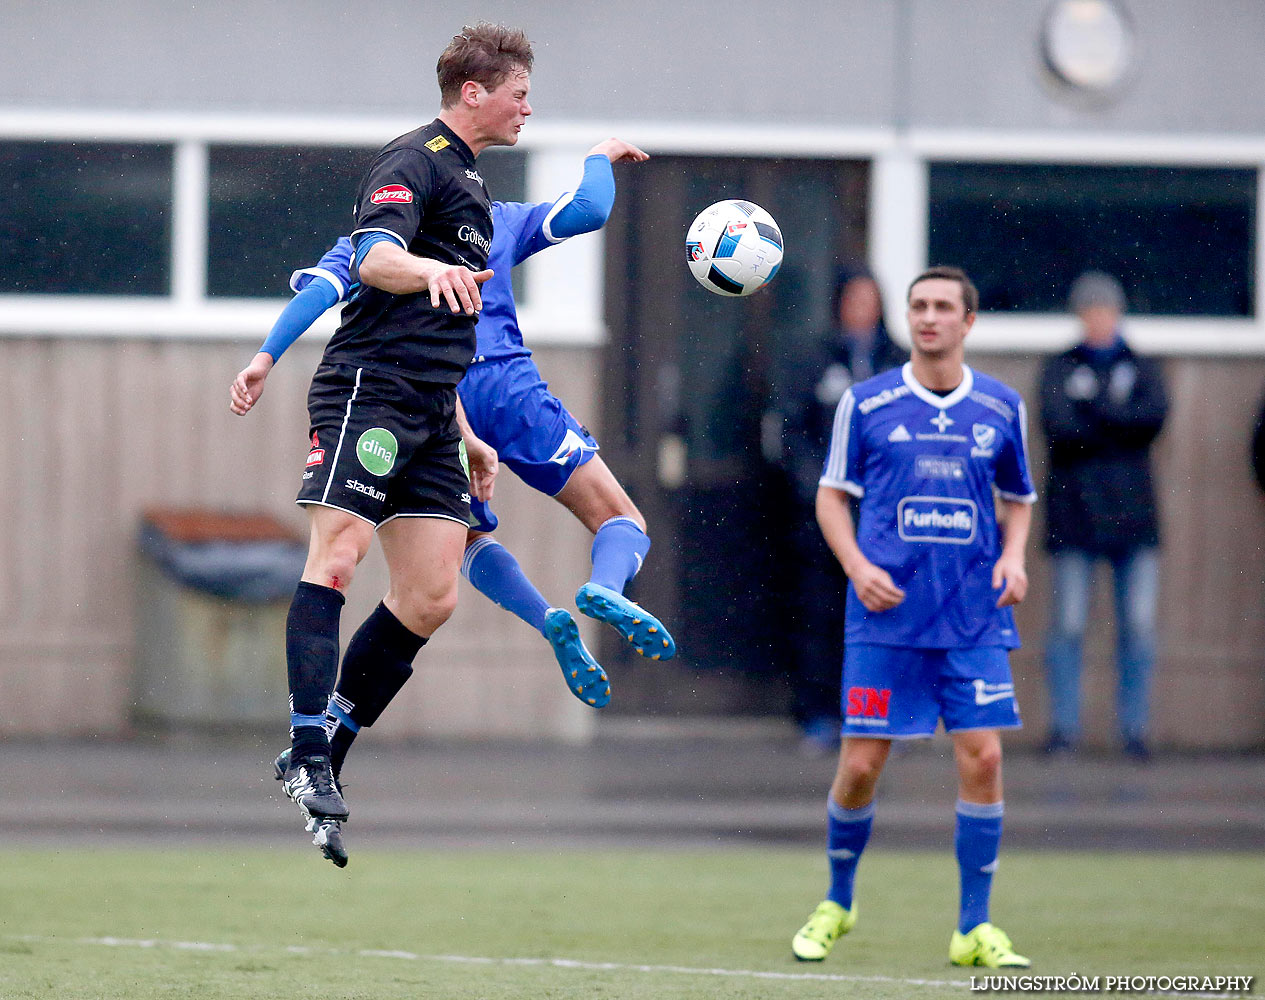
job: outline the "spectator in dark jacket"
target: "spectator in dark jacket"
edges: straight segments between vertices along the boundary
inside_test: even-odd
[[[1156,649],[1159,526],[1149,451],[1163,424],[1168,407],[1161,369],[1155,360],[1136,355],[1122,338],[1119,325],[1127,303],[1119,282],[1108,274],[1089,271],[1079,277],[1072,287],[1068,306],[1079,316],[1083,332],[1081,343],[1045,363],[1041,378],[1041,416],[1050,451],[1047,493],[1047,545],[1053,564],[1053,607],[1045,657],[1051,704],[1051,728],[1046,748],[1051,752],[1074,749],[1080,736],[1080,681],[1083,639],[1091,611],[1093,567],[1099,559],[1109,562],[1113,572],[1117,642],[1117,721],[1125,753],[1140,760],[1149,757],[1147,738],[1150,687]]]
[[[795,565],[787,648],[792,694],[792,713],[803,731],[805,751],[827,753],[838,748],[841,724],[839,651],[842,647],[846,578],[817,528],[815,512],[816,495],[838,403],[849,386],[904,363],[908,357],[887,334],[879,285],[868,271],[854,266],[838,273],[833,293],[830,329],[811,340],[806,351],[796,351],[776,376],[770,412],[781,432],[774,454],[765,456],[782,466],[790,495],[786,515]]]

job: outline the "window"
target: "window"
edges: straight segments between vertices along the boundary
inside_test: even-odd
[[[932,162],[929,173],[929,262],[964,266],[980,288],[982,310],[1025,312],[1064,312],[1070,283],[1084,270],[1092,268],[1115,274],[1126,288],[1134,315],[1246,317],[1253,316],[1257,179],[1255,169],[1148,166],[1102,166]]]
[[[368,148],[217,146],[209,149],[209,226],[207,256],[207,291],[209,296],[274,297],[289,295],[288,279],[294,269],[314,265],[337,238],[350,232],[353,223],[352,208],[356,188],[375,150]]]
[[[171,208],[173,192],[173,146],[168,144],[3,141],[0,150],[0,293],[160,296],[170,292]]]
[[[377,148],[345,148],[278,146],[213,146],[209,152],[208,296],[275,297],[288,294],[288,279],[294,269],[314,265],[339,236],[348,234],[353,226],[352,208],[357,187]],[[478,167],[494,197],[520,201],[525,190],[525,157],[518,152],[491,150],[479,157]]]

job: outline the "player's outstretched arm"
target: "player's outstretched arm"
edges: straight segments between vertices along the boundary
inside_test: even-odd
[[[358,265],[360,282],[396,295],[410,294],[429,291],[432,306],[438,307],[442,298],[453,312],[474,315],[483,309],[479,286],[493,276],[491,270],[474,271],[469,268],[411,254],[399,245],[388,241],[374,242]]]
[[[1010,500],[1002,500],[1004,518],[1001,528],[1003,539],[1002,552],[993,569],[992,585],[994,590],[1002,590],[997,602],[998,608],[1016,605],[1024,600],[1028,587],[1025,552],[1032,519],[1032,504]]]
[[[863,553],[858,545],[847,492],[823,485],[818,488],[816,503],[817,520],[827,542],[844,570],[863,605],[871,612],[882,612],[896,607],[904,600],[905,592],[894,583],[887,571],[871,562]]]
[[[230,410],[243,417],[261,397],[269,372],[287,348],[312,325],[319,316],[338,301],[341,293],[325,278],[314,277],[287,305],[277,319],[259,351],[248,366],[238,373],[230,388]]]
[[[456,400],[456,420],[466,449],[472,493],[479,501],[488,502],[493,498],[494,483],[499,467],[498,456],[495,450],[475,434],[468,421],[459,394]]]

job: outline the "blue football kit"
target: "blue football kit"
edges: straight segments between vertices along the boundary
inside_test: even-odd
[[[569,195],[556,202],[531,204],[493,202],[494,236],[489,265],[495,273],[481,289],[484,305],[476,330],[477,353],[458,390],[472,430],[498,452],[499,459],[526,483],[546,495],[556,496],[579,466],[590,460],[599,447],[595,439],[548,389],[522,340],[513,293],[511,269],[534,253],[561,242],[576,231],[563,211],[574,204]],[[479,530],[492,530],[497,522],[485,503],[474,500],[471,510]],[[588,158],[608,164],[604,155]]]
[[[942,718],[947,729],[1012,728],[1020,725],[1006,651],[1020,645],[1011,608],[996,608],[999,592],[992,587],[992,569],[1002,550],[994,497],[1023,502],[1036,500],[1028,465],[1025,406],[1016,391],[963,365],[963,381],[954,391],[942,396],[917,383],[910,363],[851,387],[840,401],[820,483],[860,498],[856,540],[865,557],[887,571],[906,596],[899,606],[879,613],[866,610],[850,582],[847,595],[843,700],[844,734],[891,738],[931,735]]]

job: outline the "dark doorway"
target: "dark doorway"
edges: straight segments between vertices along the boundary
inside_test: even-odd
[[[604,364],[602,443],[608,461],[646,516],[655,545],[629,592],[671,626],[680,651],[670,663],[646,662],[604,632],[601,653],[620,689],[609,711],[631,714],[780,714],[786,710],[782,584],[792,570],[783,553],[788,525],[778,518],[782,485],[768,454],[766,415],[773,368],[793,363],[800,346],[827,327],[835,273],[844,262],[865,259],[868,162],[799,159],[657,156],[646,164],[620,171],[617,204],[607,228],[606,318],[611,337]],[[723,298],[698,286],[685,264],[684,234],[697,212],[723,198],[750,199],[770,211],[782,230],[787,256],[771,286],[744,299]]]

